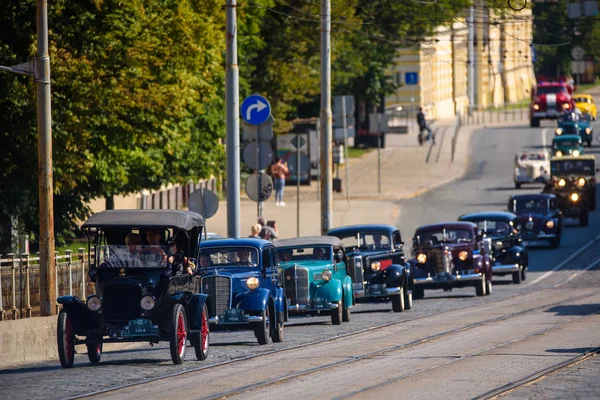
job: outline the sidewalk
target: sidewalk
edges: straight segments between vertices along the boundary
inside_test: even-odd
[[[349,160],[350,202],[346,200],[345,169],[340,169],[343,193],[333,193],[333,212],[331,227],[365,223],[385,223],[396,224],[399,214],[398,200],[415,197],[427,191],[460,178],[467,171],[472,133],[484,125],[462,126],[456,139],[454,162],[452,158],[452,143],[454,138],[456,118],[437,121],[433,128],[437,131],[436,145],[418,145],[416,133],[386,135],[386,148],[380,150],[381,174],[381,193],[379,193],[378,176],[378,152],[375,150],[361,157]],[[284,198],[286,207],[275,207],[274,196],[263,204],[263,216],[269,220],[276,220],[281,238],[295,237],[297,233],[297,205],[296,186],[286,186]],[[320,204],[318,197],[319,182],[313,181],[311,186],[300,186],[300,236],[320,235]],[[244,192],[241,201],[241,237],[248,236],[250,225],[257,222],[257,203],[247,199]],[[227,232],[227,212],[226,201],[221,201],[217,215],[206,221],[208,230],[226,236]],[[518,120],[515,122],[487,123],[486,126],[500,126],[526,123]]]

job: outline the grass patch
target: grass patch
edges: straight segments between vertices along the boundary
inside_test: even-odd
[[[55,249],[59,254],[59,255],[63,255],[65,254],[65,250],[71,250],[74,252],[72,253],[77,253],[79,248],[85,248],[86,252],[87,250],[87,240],[72,240],[74,241],[69,241],[65,243],[66,244],[60,246],[56,246]]]
[[[599,81],[597,77],[596,79],[593,83],[589,83],[581,84],[577,86],[576,94],[581,94],[600,85],[600,79]]]
[[[375,150],[374,148],[365,148],[349,147],[348,150],[348,157],[351,158],[358,158]]]

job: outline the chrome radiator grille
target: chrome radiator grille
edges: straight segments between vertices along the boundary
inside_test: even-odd
[[[446,257],[444,254],[444,248],[435,248],[431,250],[431,257],[433,269],[435,273],[446,272],[450,273],[450,264],[446,261]]]
[[[308,278],[308,270],[305,268],[299,268],[295,266],[285,270],[283,274],[283,285],[286,297],[290,302],[290,304],[307,304],[308,302],[309,283]]]
[[[203,294],[207,294],[210,299],[210,316],[221,316],[225,310],[231,308],[231,278],[226,276],[209,276],[203,278],[201,285]]]

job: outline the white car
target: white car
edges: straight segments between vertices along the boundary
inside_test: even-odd
[[[529,151],[520,152],[515,155],[513,180],[514,179],[515,186],[518,190],[523,183],[544,183],[549,179],[550,173],[550,157],[548,152],[544,151],[535,152]]]

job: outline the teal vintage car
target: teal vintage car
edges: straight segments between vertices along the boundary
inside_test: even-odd
[[[571,156],[577,157],[584,154],[584,148],[582,140],[579,135],[567,134],[563,134],[565,135],[555,136],[552,142],[552,152],[554,156],[559,157],[573,155]]]
[[[573,112],[569,112],[562,115],[558,120],[558,126],[555,131],[556,136],[560,136],[566,134],[572,134],[579,135],[583,141],[587,143],[588,147],[590,147],[593,139],[593,128],[589,114],[582,114],[580,115]]]
[[[349,267],[341,239],[334,237],[318,236],[279,240],[274,243],[277,249],[281,263],[281,279],[287,301],[288,312],[292,315],[311,314],[309,315],[330,314],[332,324],[337,325],[350,321],[350,310],[354,304],[352,281],[347,271]]]

